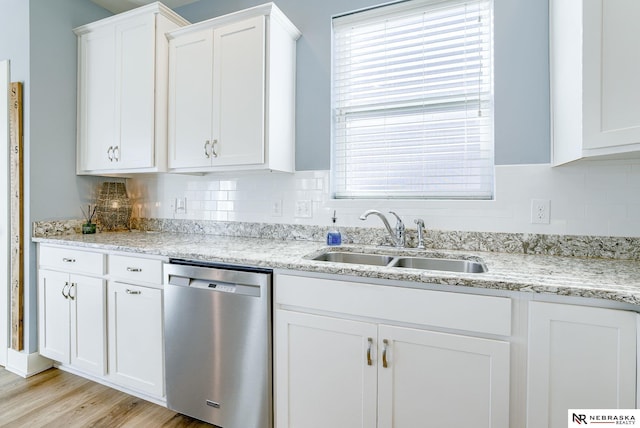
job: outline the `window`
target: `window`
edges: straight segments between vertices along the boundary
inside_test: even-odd
[[[332,174],[333,197],[340,198],[489,199],[493,196],[492,16],[490,0],[446,1],[411,0],[333,18],[333,125]]]

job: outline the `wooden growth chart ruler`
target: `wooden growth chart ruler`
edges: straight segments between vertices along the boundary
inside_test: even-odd
[[[11,227],[10,233],[11,283],[11,348],[17,351],[23,350],[24,285],[23,238],[23,126],[23,88],[21,82],[11,82],[10,89],[9,124],[10,134],[10,219]]]

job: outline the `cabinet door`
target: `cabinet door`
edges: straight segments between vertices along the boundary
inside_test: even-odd
[[[70,316],[69,299],[65,297],[70,285],[69,275],[65,273],[44,270],[40,269],[38,276],[38,302],[39,308],[38,313],[39,321],[39,353],[61,363],[70,363]]]
[[[640,73],[640,56],[628,53],[637,51],[637,39],[628,36],[637,32],[637,24],[640,19],[640,3],[636,0],[595,0],[582,2],[584,26],[583,30],[584,98],[583,102],[585,135],[584,140],[585,149],[596,149],[640,143],[640,81],[636,78]],[[575,10],[571,20],[575,19]]]
[[[379,341],[378,386],[378,428],[453,427],[469,426],[490,428],[509,428],[509,375],[510,367],[509,342],[476,338],[458,335],[381,325],[378,332]]]
[[[275,401],[276,427],[281,428],[323,428],[327,427],[340,428],[376,427],[376,359],[375,352],[376,326],[372,324],[320,316],[277,310],[275,321]],[[369,351],[370,362],[366,359]]]
[[[71,302],[71,364],[84,371],[101,376],[106,373],[106,289],[104,280],[71,274],[70,278],[69,298]]]
[[[527,426],[531,428],[540,427],[567,427],[567,409],[610,409],[635,407],[636,368],[636,313],[617,310],[538,302],[531,302],[529,308],[528,384]]]
[[[119,134],[115,143],[117,148],[115,155],[118,168],[142,168],[154,166],[154,115],[155,69],[154,65],[155,51],[155,24],[153,15],[146,15],[124,21],[116,26],[115,31],[116,47],[115,52],[116,106],[116,114],[119,126]]]
[[[79,75],[80,83],[79,92],[80,96],[79,113],[81,165],[81,170],[98,170],[114,168],[112,152],[108,151],[115,146],[118,139],[115,107],[116,103],[115,70],[114,64],[115,50],[115,38],[113,27],[105,27],[86,34],[80,40],[80,62]]]
[[[213,85],[213,133],[214,149],[212,166],[258,164],[264,163],[265,71],[265,33],[264,16],[259,16],[214,30]]]
[[[162,322],[162,290],[115,282],[109,282],[108,286],[109,366],[109,375],[116,383],[159,397],[164,395],[164,388]]]
[[[169,151],[168,160],[169,168],[188,168],[210,166],[211,162],[210,155],[212,124],[213,47],[213,30],[208,30],[172,39],[169,43],[169,116],[168,131]]]

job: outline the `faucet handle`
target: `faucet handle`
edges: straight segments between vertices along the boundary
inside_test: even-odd
[[[426,249],[425,243],[424,240],[424,234],[423,236],[425,224],[423,219],[415,219],[414,222],[417,225],[416,230],[417,228],[418,242],[416,248],[421,249]]]
[[[389,213],[394,215],[395,216],[397,220],[396,229],[398,229],[403,230],[405,227],[403,222],[401,218],[395,212],[391,211],[389,211]]]

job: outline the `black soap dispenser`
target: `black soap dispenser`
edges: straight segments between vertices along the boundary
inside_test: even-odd
[[[336,224],[337,217],[336,216],[336,211],[334,210],[332,221],[332,227],[327,234],[327,245],[332,246],[336,246],[341,245],[341,232],[337,229]]]

